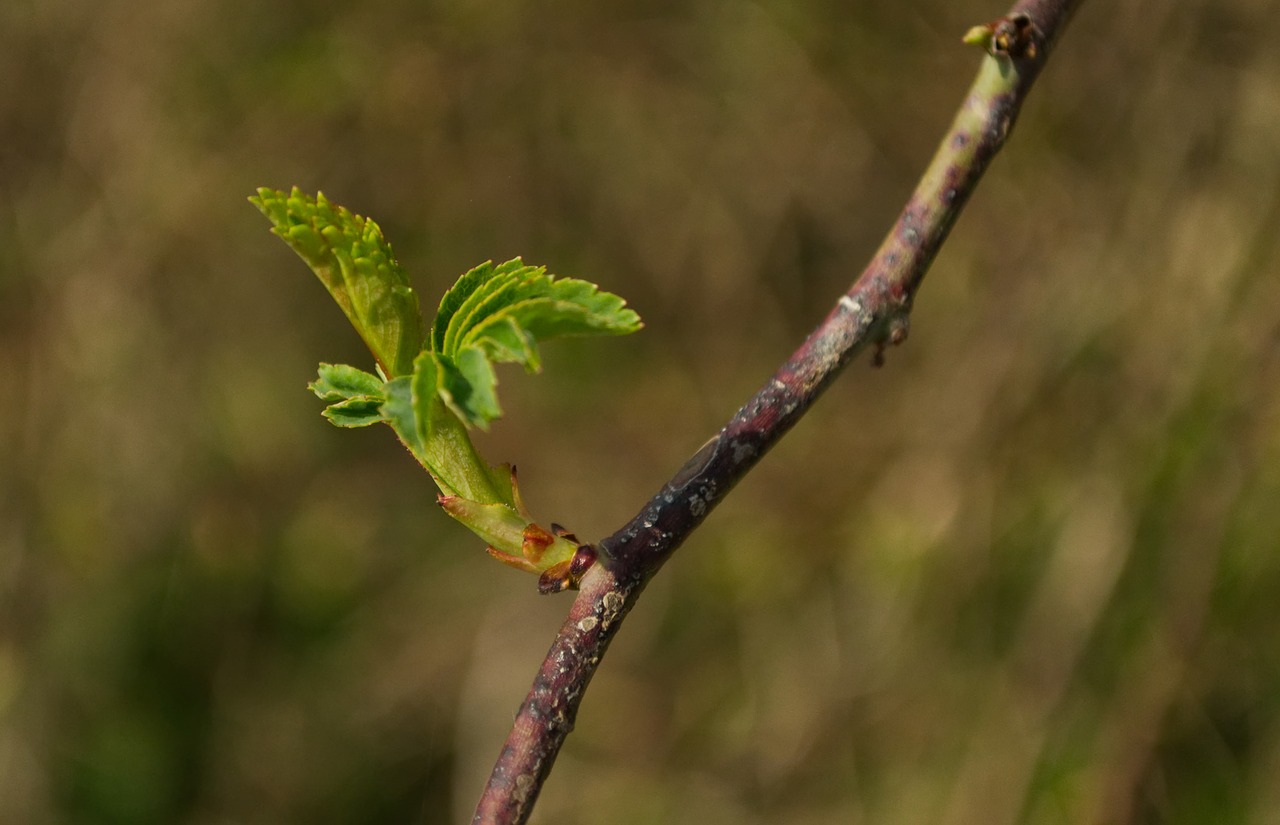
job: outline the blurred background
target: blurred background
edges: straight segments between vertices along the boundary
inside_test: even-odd
[[[518,255],[625,295],[648,323],[637,337],[547,345],[544,376],[501,374],[505,419],[479,441],[491,461],[516,461],[532,512],[595,539],[622,524],[779,365],[862,269],[951,119],[980,59],[959,37],[1007,9],[1002,3],[664,0],[622,2],[222,0],[10,0],[0,5],[0,292],[0,448],[0,823],[426,823],[467,821],[512,717],[570,601],[487,559],[476,539],[436,509],[433,485],[385,429],[334,430],[305,386],[319,361],[371,363],[340,311],[245,198],[259,185],[317,190],[381,223],[428,309],[465,268]],[[1086,2],[920,292],[911,337],[878,371],[860,359],[652,583],[603,665],[534,817],[540,823],[1280,822],[1280,5],[1262,0]]]

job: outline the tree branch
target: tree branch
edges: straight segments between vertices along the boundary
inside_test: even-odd
[[[566,735],[572,730],[580,700],[607,647],[647,582],[726,494],[799,419],[845,364],[871,344],[878,364],[886,346],[905,340],[912,302],[922,278],[988,164],[1006,140],[1027,93],[1080,0],[1018,0],[1005,17],[971,31],[965,39],[987,49],[980,70],[939,149],[885,240],[858,280],[776,374],[678,471],[629,523],[598,544],[600,560],[582,579],[581,589],[520,710],[474,815],[473,823],[525,823]]]

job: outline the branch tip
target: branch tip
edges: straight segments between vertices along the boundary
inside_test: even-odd
[[[978,46],[994,56],[1002,56],[1018,59],[1034,59],[1038,53],[1038,43],[1043,41],[1044,37],[1042,33],[1027,14],[1019,12],[1011,15],[1005,16],[986,24],[974,26],[967,31],[962,40],[965,44]]]

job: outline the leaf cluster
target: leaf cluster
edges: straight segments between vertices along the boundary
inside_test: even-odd
[[[565,534],[549,532],[532,522],[520,497],[514,471],[508,465],[491,466],[477,454],[467,428],[486,428],[503,413],[497,399],[496,363],[515,363],[534,373],[541,369],[538,343],[557,337],[626,334],[642,328],[640,318],[621,298],[581,279],[559,278],[518,258],[496,265],[488,261],[463,274],[443,296],[426,336],[417,298],[376,223],[333,204],[321,194],[312,197],[295,188],[289,193],[263,188],[251,200],[273,224],[273,230],[311,267],[372,351],[378,375],[347,365],[322,364],[310,389],[328,405],[323,414],[338,427],[359,427],[385,422],[438,483],[443,508],[489,542],[490,552],[504,562],[538,573],[566,569],[578,545]]]

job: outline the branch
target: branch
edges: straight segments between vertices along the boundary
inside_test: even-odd
[[[892,229],[859,279],[776,374],[678,471],[629,523],[598,544],[600,560],[583,578],[580,591],[521,708],[477,808],[473,823],[524,823],[574,721],[583,694],[613,636],[649,580],[717,504],[804,413],[844,365],[870,345],[879,364],[886,346],[905,340],[912,301],[926,271],[988,164],[1005,142],[1028,91],[1079,0],[1018,0],[1005,17],[970,31],[964,40],[986,48],[981,68],[950,129]]]

